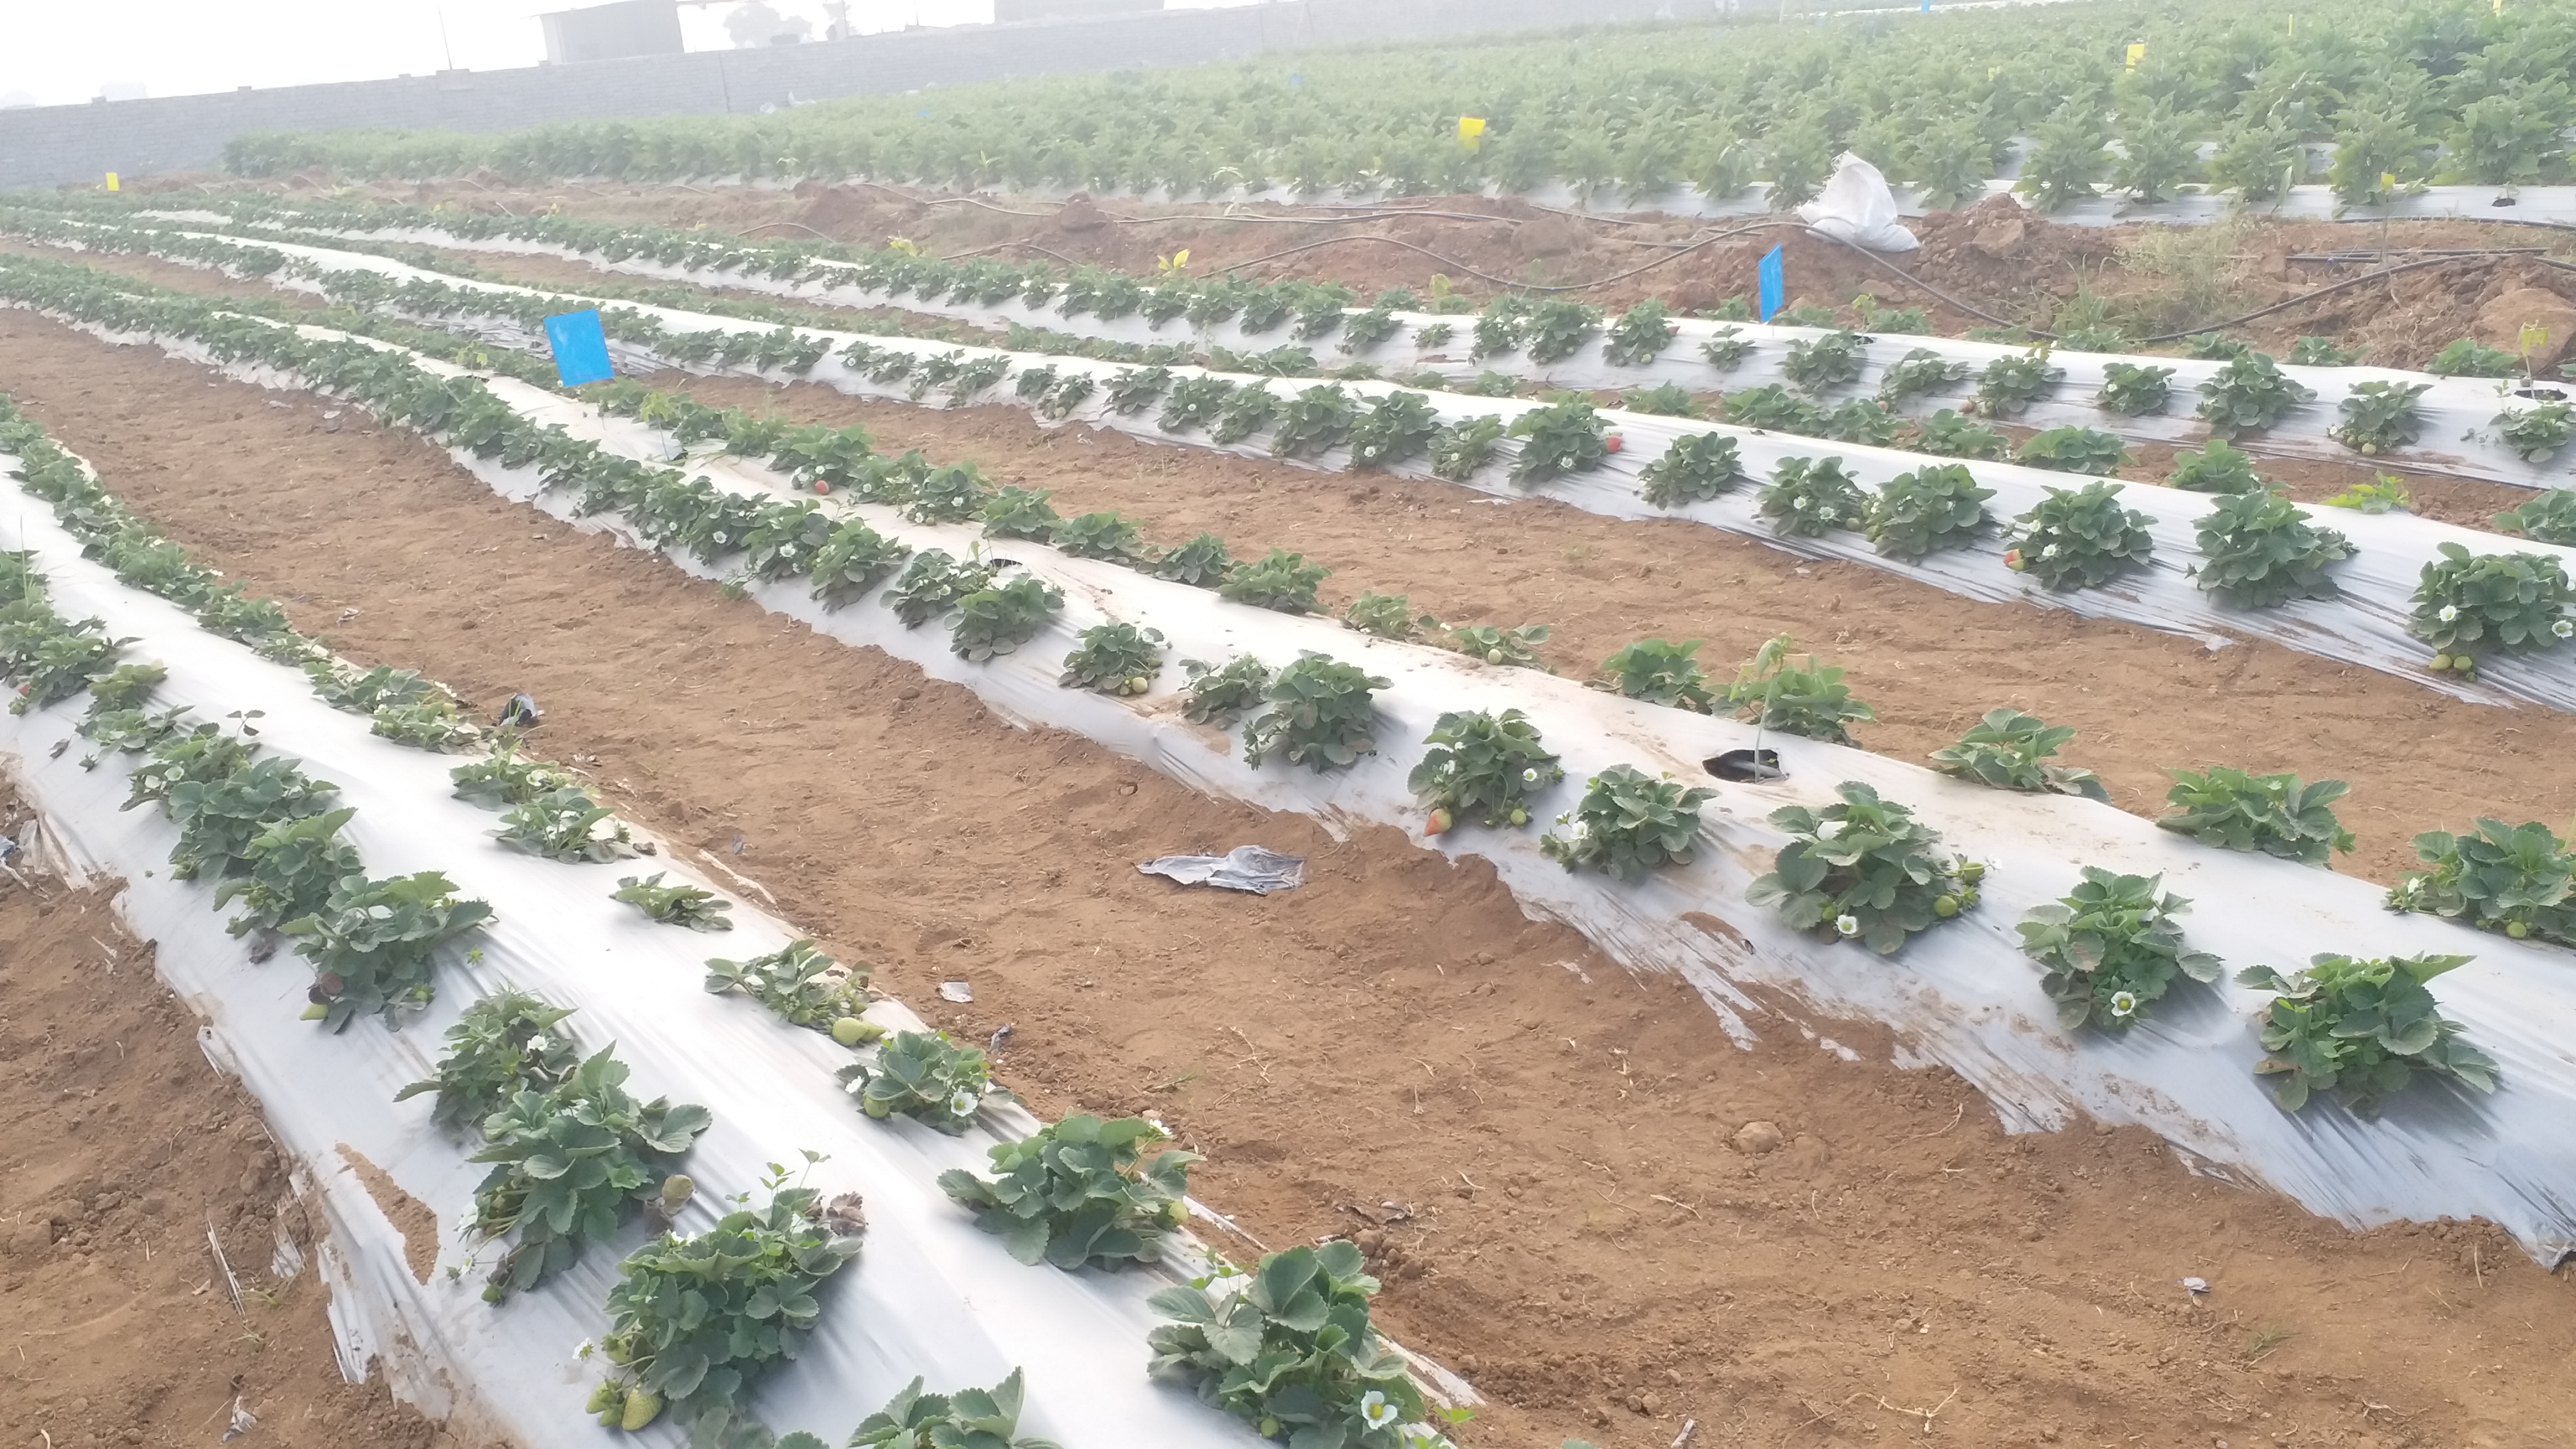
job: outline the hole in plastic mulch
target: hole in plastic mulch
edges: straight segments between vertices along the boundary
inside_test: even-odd
[[[1769,749],[1740,749],[1724,752],[1702,762],[1708,773],[1722,780],[1743,783],[1749,783],[1781,779],[1785,777],[1776,751]]]
[[[2562,388],[2532,384],[2513,389],[2513,395],[2521,398],[2550,401],[2564,400],[2568,395],[2568,391]]]

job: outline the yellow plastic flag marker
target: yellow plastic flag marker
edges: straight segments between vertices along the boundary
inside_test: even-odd
[[[1482,136],[1485,132],[1487,123],[1485,118],[1474,116],[1461,116],[1458,121],[1457,132],[1460,143],[1470,151],[1480,150]]]
[[[2383,190],[2395,189],[2397,180],[2392,172],[2383,172],[2381,179],[2381,186]]]
[[[2134,72],[2146,55],[2147,47],[2143,42],[2129,44],[2126,49],[2126,68]]]
[[[118,192],[120,188],[120,178],[118,172],[110,171],[105,174],[105,189],[110,192]]]

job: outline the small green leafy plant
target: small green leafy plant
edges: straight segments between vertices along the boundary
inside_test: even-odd
[[[2189,570],[2201,586],[2235,607],[2270,609],[2297,598],[2336,598],[2340,590],[2329,569],[2354,553],[2353,547],[2342,533],[2313,525],[2308,514],[2281,495],[2266,491],[2225,496],[2197,522],[2197,545],[2205,561]]]
[[[2487,346],[2471,338],[2459,338],[2444,346],[2426,366],[2427,371],[2437,376],[2503,378],[2523,372],[2522,359],[2513,352]]]
[[[1886,407],[1896,408],[1912,398],[1936,392],[1965,380],[1969,370],[1967,364],[1952,361],[1930,348],[1915,348],[1887,368],[1882,375],[1877,398]]]
[[[878,1047],[872,1061],[863,1059],[839,1070],[838,1079],[868,1117],[883,1120],[897,1114],[907,1115],[941,1132],[956,1136],[972,1123],[991,1087],[989,1063],[981,1049],[954,1044],[944,1032],[922,1033],[897,1032]]]
[[[2360,351],[2342,348],[2329,337],[2304,335],[2295,339],[2286,359],[2291,365],[2329,367],[2352,366],[2360,361]]]
[[[2532,497],[2515,509],[2493,515],[2493,523],[2501,532],[2559,546],[2576,545],[2576,488],[2551,488]]]
[[[1250,1275],[1227,1274],[1161,1290],[1148,1300],[1157,1313],[1173,1321],[1150,1331],[1151,1375],[1192,1385],[1204,1403],[1231,1413],[1263,1437],[1318,1449],[1404,1449],[1403,1427],[1418,1424],[1427,1410],[1402,1355],[1378,1338],[1368,1304],[1379,1288],[1357,1247],[1343,1240],[1266,1255]]]
[[[1629,308],[1605,333],[1603,348],[1604,356],[1611,364],[1624,367],[1641,367],[1649,364],[1665,350],[1679,329],[1669,322],[1666,306],[1658,300],[1646,299]]]
[[[731,904],[711,891],[683,884],[663,884],[665,872],[657,872],[650,876],[620,878],[619,889],[610,894],[613,900],[632,905],[654,922],[682,926],[702,932],[730,930],[733,924],[726,914]]]
[[[2064,370],[2051,362],[2048,349],[2044,345],[2021,355],[1996,358],[1980,373],[1975,402],[1976,410],[1987,418],[2016,418],[2063,380]]]
[[[2345,508],[2370,516],[2383,515],[2392,511],[2408,511],[2412,501],[2408,490],[2396,477],[2380,475],[2371,480],[2353,484],[2323,501],[2325,506]]]
[[[1261,560],[1236,563],[1217,590],[1224,598],[1284,613],[1301,614],[1314,612],[1321,606],[1316,589],[1331,571],[1320,565],[1309,565],[1302,554],[1274,547]]]
[[[1247,654],[1237,656],[1220,667],[1196,660],[1184,660],[1186,705],[1185,716],[1194,723],[1228,725],[1259,705],[1265,699],[1273,672],[1257,657]]]
[[[827,610],[838,610],[866,595],[913,552],[909,546],[889,539],[855,516],[841,519],[807,563],[812,597],[822,602]]]
[[[923,1393],[925,1380],[919,1377],[859,1425],[848,1442],[848,1449],[1055,1449],[1060,1448],[1051,1441],[1016,1434],[1025,1392],[1023,1371],[1016,1369],[993,1389],[969,1388],[945,1395]],[[782,1439],[778,1449],[801,1449]]]
[[[2298,1111],[2319,1093],[2331,1091],[2358,1117],[2375,1117],[2383,1100],[2405,1089],[2419,1072],[2449,1079],[2476,1092],[2491,1093],[2495,1086],[2495,1062],[2463,1039],[2459,1024],[2441,1016],[2427,984],[2435,977],[2470,961],[2470,956],[2442,955],[2365,959],[2322,953],[2305,970],[2286,978],[2270,966],[2256,965],[2237,974],[2239,984],[2277,993],[2260,1023],[2260,1039],[2268,1054],[2256,1073],[2280,1077],[2273,1089],[2276,1103],[2285,1111]]]
[[[2109,477],[2130,461],[2123,441],[2113,434],[2082,427],[2070,426],[2040,431],[2024,441],[2017,453],[2017,460],[2025,465],[2049,470]]]
[[[2196,414],[2208,424],[2213,437],[2228,438],[2242,432],[2263,430],[2274,426],[2291,407],[2315,400],[2315,391],[2286,376],[2269,356],[2250,351],[2224,364],[2200,389],[2201,398]]]
[[[2576,624],[2564,616],[2575,596],[2562,563],[2553,556],[2536,554],[2472,555],[2464,545],[2447,541],[2438,545],[2441,558],[2424,566],[2413,601],[2409,630],[2437,650],[2431,667],[2466,673],[2475,670],[2477,655],[2488,651],[2527,652],[2550,648],[2576,634]]]
[[[1817,537],[1834,530],[1858,529],[1866,525],[1867,499],[1845,470],[1841,458],[1812,459],[1792,457],[1782,459],[1773,472],[1773,482],[1759,494],[1758,509],[1780,534]]]
[[[989,538],[1019,539],[1042,542],[1049,540],[1064,521],[1050,504],[1051,490],[1032,491],[1015,486],[1005,486],[984,503],[982,513],[984,535]]]
[[[446,942],[491,920],[493,910],[485,901],[457,899],[453,882],[435,871],[389,879],[345,878],[335,887],[323,909],[280,925],[281,934],[298,938],[297,953],[307,958],[316,974],[306,1015],[338,1033],[359,1014],[395,1014],[425,1007],[434,995],[430,980],[433,953]]]
[[[1490,625],[1460,626],[1448,628],[1447,647],[1478,659],[1489,665],[1548,670],[1549,666],[1535,653],[1535,646],[1547,641],[1552,631],[1548,625],[1532,624],[1507,629]]]
[[[2046,967],[2041,987],[2057,1004],[2060,1027],[2071,1030],[2089,1021],[2104,1031],[2125,1031],[2166,994],[2177,974],[2205,983],[2217,980],[2222,963],[2212,954],[2187,949],[2174,917],[2188,910],[2188,900],[2161,890],[2161,877],[2118,874],[2088,865],[2074,890],[2060,900],[2035,906],[2018,925],[2024,951]]]
[[[739,992],[759,1001],[790,1024],[863,1040],[879,1034],[872,1024],[858,1020],[866,1007],[869,966],[844,967],[809,939],[800,939],[779,950],[741,961],[713,957],[706,962],[705,990],[714,995]],[[842,1045],[857,1045],[857,1040],[843,1040]]]
[[[405,1085],[394,1095],[397,1101],[435,1092],[431,1120],[456,1135],[478,1127],[523,1089],[546,1094],[569,1077],[582,1059],[570,1034],[559,1026],[575,1009],[552,1006],[524,991],[505,989],[482,998],[466,1008],[444,1037],[445,1048],[431,1077]]]
[[[1641,497],[1652,506],[1670,509],[1713,499],[1741,484],[1746,478],[1735,438],[1716,433],[1696,433],[1679,437],[1665,452],[1641,471]]]
[[[1446,424],[1439,429],[1432,444],[1433,471],[1437,477],[1453,482],[1464,482],[1489,461],[1498,442],[1506,433],[1506,423],[1497,415],[1483,415]]]
[[[2111,362],[2104,365],[2104,383],[2095,396],[2095,403],[2104,410],[2125,416],[2147,416],[2162,413],[2170,400],[2174,368],[2123,362]]]
[[[1867,501],[1863,522],[1868,538],[1883,556],[1915,561],[1945,549],[1963,546],[1979,535],[1990,523],[1985,505],[1995,492],[1977,484],[1969,468],[1959,464],[1928,465],[1896,476]]]
[[[1364,591],[1343,614],[1343,627],[1387,639],[1409,641],[1419,638],[1424,628],[1439,628],[1439,620],[1426,613],[1417,616],[1411,608],[1408,596],[1380,594],[1374,591]]]
[[[568,785],[539,796],[504,813],[496,838],[505,846],[566,863],[602,862],[636,855],[627,826],[580,785]]]
[[[919,552],[888,589],[883,601],[909,629],[949,612],[962,599],[990,587],[998,567],[973,558],[962,562],[943,550],[931,549]]]
[[[1761,728],[1842,744],[1853,743],[1847,725],[1876,721],[1874,707],[1851,696],[1842,668],[1819,665],[1811,653],[1793,665],[1788,652],[1795,642],[1785,634],[1768,639],[1742,668],[1726,693],[1727,702],[1738,710],[1740,718]]]
[[[1374,691],[1389,688],[1391,681],[1309,650],[1270,679],[1264,695],[1268,707],[1244,727],[1245,762],[1258,768],[1272,751],[1283,746],[1286,763],[1304,765],[1318,772],[1350,766],[1360,755],[1376,753]]]
[[[1607,459],[1606,425],[1589,402],[1578,395],[1525,412],[1511,423],[1508,434],[1522,441],[1510,475],[1516,483],[1533,484],[1577,472],[1598,469]]]
[[[1941,847],[1939,835],[1915,819],[1907,806],[1883,799],[1867,784],[1847,781],[1836,787],[1841,803],[1818,810],[1793,805],[1772,812],[1769,822],[1793,838],[1780,850],[1773,870],[1752,882],[1746,897],[1751,904],[1778,906],[1791,929],[1817,931],[1828,940],[1856,940],[1883,955],[1897,952],[1911,936],[1976,905],[1984,866],[1959,860]]]
[[[1094,511],[1061,521],[1052,530],[1047,539],[1058,550],[1074,557],[1099,559],[1136,568],[1150,561],[1152,549],[1145,541],[1137,524],[1114,511]]]
[[[2175,782],[2167,795],[2176,812],[2158,819],[2159,826],[2223,849],[2261,852],[2311,865],[2327,865],[2331,851],[2351,852],[2356,837],[2341,825],[2330,807],[2350,789],[2344,781],[2327,779],[2304,785],[2293,774],[2255,775],[2230,767],[2213,767],[2202,773],[2172,768],[2166,772]]]
[[[1401,391],[1381,395],[1351,421],[1348,438],[1354,468],[1390,468],[1426,454],[1441,431],[1440,416],[1422,393]]]
[[[1168,551],[1154,561],[1151,571],[1155,577],[1203,588],[1218,587],[1235,565],[1222,538],[1208,532],[1202,532],[1178,547]]]
[[[2528,463],[2544,464],[2559,452],[2576,433],[2576,409],[2566,402],[2550,401],[2523,408],[2510,408],[2490,420],[2500,438]]]
[[[1945,407],[1919,422],[1913,446],[1914,450],[1940,456],[1990,461],[2003,459],[2010,451],[2010,441],[2002,432]]]
[[[1347,440],[1354,426],[1356,413],[1351,397],[1337,384],[1324,384],[1306,388],[1282,406],[1270,445],[1274,455],[1289,458],[1313,457]]]
[[[956,600],[958,617],[952,628],[951,651],[971,662],[984,662],[996,656],[1013,653],[1062,609],[1065,597],[1062,590],[1034,576],[1022,574],[1005,583],[987,587]]]
[[[1648,415],[1698,419],[1705,415],[1690,390],[1674,383],[1665,383],[1649,388],[1632,389],[1621,396],[1618,406],[1626,411]]]
[[[1165,1235],[1185,1222],[1188,1168],[1201,1157],[1172,1148],[1145,1159],[1144,1146],[1168,1139],[1163,1129],[1141,1117],[1110,1119],[1075,1113],[1028,1137],[988,1148],[992,1175],[987,1178],[959,1168],[943,1172],[937,1182],[953,1201],[976,1212],[977,1227],[1001,1237],[1008,1252],[1023,1264],[1047,1263],[1070,1272],[1091,1263],[1108,1269],[1130,1262],[1157,1262]]]
[[[1606,659],[1602,667],[1608,687],[1627,697],[1661,705],[1712,714],[1716,702],[1695,656],[1703,641],[1694,640],[1679,645],[1651,637],[1625,646]]]
[[[2548,826],[2534,821],[2513,828],[2496,819],[2479,818],[2470,833],[2426,832],[2414,837],[2414,849],[2431,870],[2405,872],[2387,898],[2391,910],[2429,912],[2521,940],[2532,936],[2576,946],[2576,913],[2567,903],[2576,889],[2576,859]]]
[[[1498,716],[1490,712],[1452,712],[1441,715],[1425,739],[1426,753],[1408,777],[1408,786],[1430,810],[1426,834],[1439,835],[1451,829],[1459,812],[1481,813],[1482,823],[1492,828],[1518,827],[1529,822],[1528,799],[1560,782],[1564,776],[1556,755],[1546,749],[1539,733],[1519,709],[1507,709]]]
[[[1932,766],[1943,773],[1998,788],[2033,793],[2062,793],[2108,803],[2108,791],[2093,770],[2052,762],[2059,749],[2078,733],[2072,727],[2050,726],[2039,718],[2005,706],[1989,712],[1957,742],[1931,754]]]
[[[1865,365],[1868,339],[1846,329],[1791,342],[1781,369],[1790,382],[1811,395],[1858,381]]]
[[[2251,454],[2230,445],[2224,438],[2213,437],[2204,452],[2176,451],[2174,466],[2166,478],[2169,486],[2189,491],[2220,494],[2245,494],[2264,490],[2268,485],[2255,471]]]
[[[2416,442],[2424,424],[2416,402],[2432,385],[2421,383],[2408,384],[2374,380],[2355,384],[2339,405],[2342,420],[2329,430],[2329,436],[2366,456],[2376,456]]]
[[[2100,586],[2124,571],[2147,564],[2154,548],[2147,514],[2123,507],[2117,499],[2123,485],[2097,481],[2080,490],[2048,489],[2048,496],[2030,511],[2018,516],[2006,536],[2005,564],[2053,589]]]
[[[1122,697],[1146,694],[1162,667],[1161,645],[1165,642],[1161,631],[1112,620],[1086,630],[1078,636],[1076,647],[1067,654],[1059,681],[1061,687],[1085,689]]]
[[[1700,823],[1700,806],[1716,795],[1713,789],[1685,786],[1667,776],[1657,778],[1625,764],[1608,767],[1588,780],[1584,795],[1572,809],[1556,818],[1561,831],[1552,831],[1541,839],[1542,853],[1573,871],[1586,868],[1604,871],[1625,882],[1641,881],[1664,864],[1689,864]]]

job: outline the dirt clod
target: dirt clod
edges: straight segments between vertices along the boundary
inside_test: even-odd
[[[1768,1121],[1747,1122],[1735,1135],[1733,1141],[1738,1150],[1750,1155],[1767,1154],[1781,1147],[1786,1139],[1780,1128]]]

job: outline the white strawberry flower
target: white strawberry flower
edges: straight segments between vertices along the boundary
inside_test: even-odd
[[[2446,623],[2456,621],[2460,611],[2456,605],[2445,605],[2438,612],[2437,616],[2440,621]]]
[[[2565,639],[2576,635],[2576,624],[2563,619],[2552,623],[2551,630],[2554,636],[2561,639]]]
[[[1364,1423],[1371,1429],[1384,1428],[1396,1422],[1401,1416],[1400,1408],[1379,1391],[1371,1391],[1362,1398],[1359,1408]]]
[[[1836,917],[1835,927],[1840,934],[1847,937],[1855,935],[1860,931],[1860,924],[1855,916],[1846,913]]]
[[[2058,555],[2061,550],[2059,545],[2052,543],[2043,547],[2041,554],[2042,559],[2052,558]]]
[[[2136,1013],[2139,1003],[2135,995],[2127,991],[2115,992],[2110,1001],[2111,1012],[2115,1018],[2126,1018]]]
[[[962,1117],[973,1114],[976,1110],[980,1099],[977,1093],[971,1089],[961,1087],[948,1099],[947,1106],[950,1115]]]

